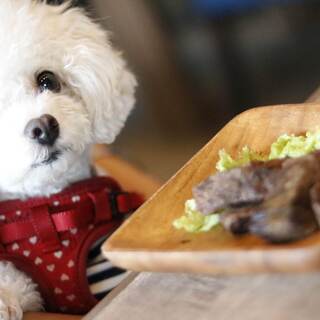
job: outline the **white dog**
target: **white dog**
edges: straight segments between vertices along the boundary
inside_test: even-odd
[[[112,48],[108,34],[92,21],[79,8],[72,8],[67,4],[56,6],[33,0],[0,0],[0,196],[0,200],[20,198],[25,199],[37,196],[49,196],[60,191],[71,183],[88,178],[91,174],[89,159],[90,145],[97,143],[112,143],[124,124],[134,104],[135,78],[128,70],[120,54]],[[15,268],[13,264],[0,261],[0,319],[21,319],[23,312],[41,310],[42,300],[35,285],[29,277]]]

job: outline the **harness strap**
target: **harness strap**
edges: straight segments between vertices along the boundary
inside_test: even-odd
[[[40,239],[43,246],[42,250],[45,252],[53,251],[59,249],[61,244],[59,239],[52,219],[47,206],[40,206],[33,209],[30,216],[30,221],[36,234]]]
[[[109,221],[116,216],[119,218],[128,213],[138,208],[144,202],[140,195],[133,193],[125,193],[117,192],[116,194],[104,191],[103,194],[101,192],[89,194],[88,198],[82,201],[74,208],[60,212],[50,213],[50,209],[47,206],[33,207],[29,219],[5,223],[0,225],[0,242],[4,245],[37,235],[46,244],[46,250],[54,250],[61,244],[57,233],[67,231],[75,228],[79,228],[102,222]],[[47,246],[48,242],[51,246]]]
[[[106,199],[106,193],[103,189],[102,191],[98,191],[94,193],[89,193],[89,196],[93,203],[95,208],[94,213],[95,214],[94,221],[95,224],[101,223],[107,219],[110,220],[112,219],[112,208],[110,202],[110,195],[108,199]]]
[[[41,240],[46,242],[46,238],[43,233],[38,221],[32,219],[27,220],[17,221],[13,222],[4,224],[0,226],[0,242],[3,244],[7,244],[27,238],[35,235],[40,236]],[[46,229],[51,238],[53,232],[62,232],[67,231],[73,228],[77,228],[82,227],[87,224],[92,220],[92,211],[89,215],[84,209],[80,208],[76,208],[71,210],[59,212],[51,215],[52,227],[51,231],[47,225]]]
[[[123,193],[118,193],[117,197],[116,195],[116,200],[118,211],[119,212],[124,214],[130,212],[133,208],[137,208],[141,206],[144,201],[141,195],[136,193],[129,193],[121,192]]]

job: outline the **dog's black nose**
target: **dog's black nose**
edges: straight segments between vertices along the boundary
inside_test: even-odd
[[[58,138],[59,134],[59,124],[55,118],[50,115],[46,114],[38,118],[30,120],[25,128],[24,132],[26,136],[32,139],[37,141],[39,144],[52,146]]]

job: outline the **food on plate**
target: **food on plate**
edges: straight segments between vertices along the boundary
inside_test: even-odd
[[[220,150],[219,155],[219,160],[216,165],[216,169],[220,172],[226,171],[234,168],[243,166],[251,163],[252,161],[259,160],[263,161],[268,159],[268,158],[257,153],[251,150],[246,146],[245,145],[239,153],[237,158],[233,159],[224,149]]]
[[[183,229],[189,232],[205,232],[210,230],[214,226],[219,223],[219,215],[217,214],[204,215],[196,209],[196,203],[194,199],[186,200],[185,207],[185,214],[181,218],[174,220],[173,224],[176,229]]]
[[[265,162],[254,162],[250,165],[214,175],[195,187],[193,191],[197,209],[204,214],[217,210],[223,210],[221,221],[225,228],[234,233],[244,233],[249,232],[260,236],[271,242],[286,242],[302,238],[314,232],[318,227],[312,205],[310,192],[320,179],[320,151],[297,158],[287,158],[280,160],[272,160]]]
[[[271,145],[269,155],[262,155],[259,153],[249,149],[246,145],[239,153],[236,159],[232,158],[224,149],[220,150],[219,155],[219,160],[216,165],[216,169],[220,172],[229,170],[233,168],[242,166],[250,163],[255,160],[262,161],[270,160],[275,159],[282,159],[288,157],[293,158],[302,156],[310,153],[320,149],[320,129],[313,132],[308,132],[304,135],[297,136],[293,135],[284,134],[278,137],[278,139]]]
[[[197,209],[204,214],[209,214],[216,211],[224,209],[228,206],[240,206],[243,204],[256,204],[261,202],[268,194],[273,193],[276,189],[280,188],[284,181],[279,182],[277,178],[283,177],[279,172],[281,169],[280,160],[273,160],[266,162],[253,162],[253,164],[239,168],[235,168],[225,172],[221,172],[211,176],[192,190],[195,198]]]
[[[186,203],[185,215],[174,221],[174,226],[179,229],[183,229],[189,232],[198,232],[209,231],[214,226],[220,223],[228,230],[235,234],[252,233],[274,243],[291,241],[301,239],[309,235],[319,228],[320,216],[320,152],[315,152],[320,146],[320,131],[313,133],[308,133],[304,136],[296,136],[282,135],[271,147],[270,153],[267,157],[251,152],[248,148],[244,148],[237,159],[234,159],[224,151],[220,151],[220,159],[217,164],[218,173],[209,177],[193,189],[194,198]]]

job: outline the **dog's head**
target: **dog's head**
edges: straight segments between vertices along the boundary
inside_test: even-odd
[[[45,3],[31,0],[0,0],[0,188],[0,192],[10,192],[27,196],[51,193],[73,181],[85,177],[88,171],[87,160],[88,146],[94,143],[112,143],[121,129],[134,103],[135,78],[128,70],[122,57],[110,44],[109,35],[93,22],[79,8],[69,8],[67,4],[52,6]]]

